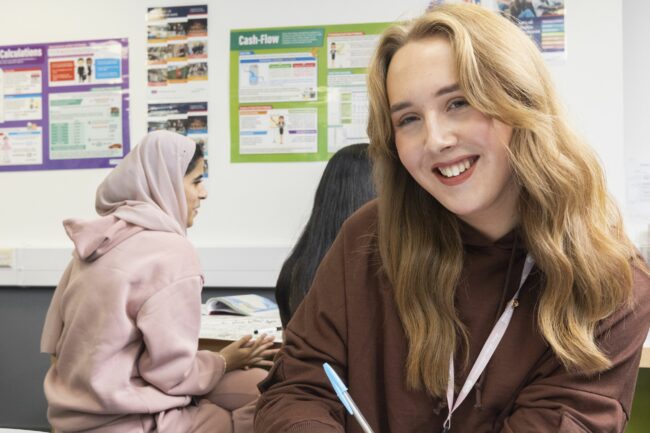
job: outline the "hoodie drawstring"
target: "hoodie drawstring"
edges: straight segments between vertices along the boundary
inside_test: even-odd
[[[505,308],[507,291],[510,284],[511,273],[515,257],[518,237],[515,233],[512,250],[506,274],[505,281],[501,294],[501,296],[492,327],[494,327]],[[475,403],[474,408],[478,409],[482,409],[482,389],[488,369],[486,368],[477,381],[475,385]]]

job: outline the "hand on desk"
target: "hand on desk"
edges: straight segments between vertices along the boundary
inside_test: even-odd
[[[272,349],[274,337],[263,334],[255,340],[253,340],[251,335],[247,335],[223,348],[219,353],[226,359],[226,371],[230,371],[242,368],[255,367],[269,367],[273,365],[272,359],[279,349]]]

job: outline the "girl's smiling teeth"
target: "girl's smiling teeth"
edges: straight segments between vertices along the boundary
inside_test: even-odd
[[[457,176],[465,171],[470,168],[472,164],[476,161],[477,158],[469,158],[447,166],[441,167],[437,167],[437,171],[445,177],[449,178]]]

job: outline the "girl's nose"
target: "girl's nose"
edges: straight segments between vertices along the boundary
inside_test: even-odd
[[[457,143],[457,135],[449,123],[441,119],[436,115],[433,114],[425,117],[426,131],[425,145],[433,151],[436,152],[442,152],[456,145]]]

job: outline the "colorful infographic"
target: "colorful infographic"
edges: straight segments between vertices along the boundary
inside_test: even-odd
[[[147,15],[147,32],[148,98],[150,102],[159,101],[181,100],[185,102],[204,99],[208,89],[208,5],[155,8],[149,8]]]
[[[128,44],[126,39],[114,39],[0,47],[0,171],[68,169],[110,167],[116,165],[129,150],[128,93]]]
[[[231,105],[231,162],[270,162],[327,160],[331,154],[346,145],[368,141],[366,130],[368,111],[366,83],[367,68],[380,36],[391,23],[375,23],[308,27],[237,30],[231,32],[230,82]]]
[[[431,0],[428,5],[429,9],[438,4],[463,3],[475,3],[508,17],[524,31],[537,45],[545,58],[551,59],[565,56],[565,0]]]
[[[163,129],[186,135],[202,145],[207,161],[208,153],[208,126],[207,97],[209,93],[208,84],[208,5],[195,5],[189,6],[149,8],[147,14],[147,47],[148,131]]]

